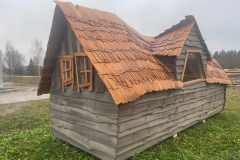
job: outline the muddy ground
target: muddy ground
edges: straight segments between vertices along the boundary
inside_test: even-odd
[[[45,94],[40,96],[37,96],[37,91],[38,85],[26,84],[17,83],[11,82],[5,82],[3,83],[5,90],[0,90],[0,104],[9,104],[19,102],[25,102],[34,100],[47,99],[49,98],[49,94]]]

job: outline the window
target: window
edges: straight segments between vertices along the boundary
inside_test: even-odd
[[[186,55],[184,67],[182,75],[182,81],[184,85],[185,86],[186,86],[206,80],[206,77],[203,64],[201,55],[201,51],[197,50],[187,50],[187,54]]]
[[[73,66],[74,68],[73,61],[73,55],[67,55],[63,56],[59,56],[60,66],[61,73],[62,85],[62,90],[65,91],[65,86],[72,84],[72,89],[74,86],[74,77]]]
[[[80,93],[80,89],[86,87],[90,86],[90,90],[93,90],[93,67],[90,61],[85,52],[76,52],[75,54],[74,52],[75,62],[76,73],[77,79],[78,90]]]

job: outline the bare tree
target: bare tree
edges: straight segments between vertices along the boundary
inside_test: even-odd
[[[30,57],[31,57],[34,63],[34,65],[38,67],[38,72],[39,78],[40,80],[40,68],[43,62],[44,49],[43,48],[42,41],[40,39],[36,38],[37,39],[33,40],[31,46],[29,50]]]
[[[10,70],[10,74],[12,75],[12,78],[14,74],[22,74],[24,69],[23,68],[24,62],[25,64],[25,59],[24,55],[21,54],[21,53],[14,49],[14,47],[11,42],[11,41],[8,40],[5,46],[5,54],[3,55],[3,59],[5,63]]]
[[[13,63],[14,51],[14,47],[9,39],[6,43],[5,48],[5,54],[3,56],[4,61],[9,69],[10,69],[12,77],[13,75]]]

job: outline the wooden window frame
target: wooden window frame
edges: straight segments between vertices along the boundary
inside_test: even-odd
[[[181,79],[182,82],[184,87],[192,85],[198,83],[206,81],[206,75],[204,66],[202,58],[202,50],[186,50],[186,55],[185,59],[184,66],[182,74]],[[183,82],[184,75],[186,67],[188,56],[189,53],[193,53],[200,54],[201,59],[202,63],[203,70],[205,78],[199,79],[194,80],[186,82]]]
[[[65,91],[65,86],[70,85],[68,84],[72,84],[72,88],[74,88],[74,82],[75,84],[74,79],[75,81],[74,72],[73,56],[74,55],[66,55],[62,56],[58,56],[60,64],[61,77],[62,83],[62,91]],[[68,60],[70,64],[69,65],[70,68],[68,69],[66,68],[67,64],[67,62]],[[67,73],[67,71],[70,71],[70,78],[68,78]],[[63,67],[63,63],[65,60],[65,71]],[[64,75],[64,71],[66,75],[66,79],[65,81]]]
[[[76,74],[77,78],[78,92],[80,92],[80,89],[86,87],[90,86],[90,90],[92,91],[93,89],[93,66],[91,62],[90,63],[90,70],[87,70],[86,56],[87,57],[88,57],[86,53],[84,52],[75,52],[74,54],[75,62]],[[85,73],[85,84],[80,84],[79,79],[79,73],[78,68],[77,57],[84,57],[84,70],[79,72],[81,73]],[[88,82],[87,72],[88,73],[90,73],[90,81]]]

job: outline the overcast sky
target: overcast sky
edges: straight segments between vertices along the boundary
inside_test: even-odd
[[[200,28],[202,34],[210,51],[212,52],[219,51],[222,49],[229,50],[235,49],[240,50],[240,0],[203,0],[199,1],[189,0],[113,0],[70,0],[74,5],[77,4],[84,7],[93,8],[114,13],[120,17],[124,21],[140,33],[149,36],[156,36],[160,33],[169,28],[183,19],[185,15],[194,15]],[[16,49],[26,56],[27,61],[29,61],[29,55],[28,50],[30,47],[32,39],[33,40],[37,37],[43,41],[44,47],[46,49],[52,21],[54,9],[56,4],[51,0],[0,0],[0,50],[5,51],[4,47],[7,40],[11,40]]]

